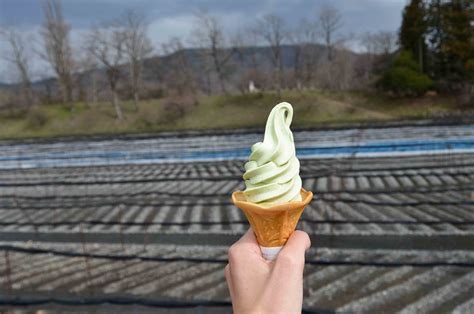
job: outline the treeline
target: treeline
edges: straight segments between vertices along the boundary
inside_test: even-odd
[[[140,99],[162,97],[180,100],[167,102],[173,107],[196,102],[196,96],[202,94],[220,94],[272,90],[279,94],[282,89],[329,89],[336,90],[381,88],[396,94],[420,94],[430,88],[447,85],[451,91],[470,81],[469,70],[472,64],[472,27],[464,31],[465,17],[450,16],[461,8],[471,13],[470,1],[411,1],[405,9],[398,41],[395,33],[389,32],[367,33],[360,36],[343,35],[340,30],[344,22],[341,14],[334,6],[324,4],[311,19],[301,20],[297,27],[291,28],[282,17],[270,14],[256,20],[252,25],[244,26],[234,34],[226,34],[218,17],[203,11],[196,14],[194,28],[188,39],[173,38],[159,47],[154,46],[148,36],[148,25],[144,16],[136,11],[128,10],[112,21],[95,26],[83,36],[81,44],[73,48],[71,44],[71,27],[63,15],[60,0],[44,0],[42,4],[44,19],[35,45],[21,32],[11,27],[0,30],[9,48],[5,57],[12,64],[19,82],[3,103],[11,107],[31,108],[36,105],[61,102],[73,112],[77,101],[81,101],[91,106],[100,101],[107,100],[113,104],[118,119],[124,118],[120,101],[131,100],[138,111]],[[46,62],[54,73],[54,78],[33,83],[31,77],[32,52]],[[355,53],[346,47],[355,42],[361,52]],[[461,48],[452,43],[452,37],[464,41]],[[401,44],[401,50],[397,49],[397,41]],[[412,81],[419,85],[414,90]],[[461,61],[459,52],[464,50]],[[471,45],[465,49],[465,42]],[[449,79],[452,74],[456,80]]]
[[[114,105],[118,120],[123,118],[118,92],[120,81],[124,79],[126,71],[127,85],[136,107],[139,100],[139,92],[143,67],[143,60],[153,52],[153,48],[147,34],[147,25],[142,16],[134,11],[128,11],[113,21],[94,27],[88,34],[84,36],[81,49],[73,49],[71,45],[71,29],[63,15],[60,0],[48,0],[42,2],[44,21],[41,27],[37,46],[32,46],[30,39],[14,28],[6,28],[2,30],[3,39],[10,45],[9,55],[5,58],[13,64],[19,76],[20,93],[13,94],[13,103],[27,108],[43,103],[62,102],[73,112],[75,101],[98,102],[99,90],[107,88],[109,97]],[[31,66],[32,50],[39,57],[48,64],[55,76],[54,79],[47,79],[42,81],[39,88],[33,88],[31,77]],[[103,74],[103,79],[99,81],[99,72]]]
[[[474,78],[474,2],[470,0],[452,0],[448,1],[442,0],[411,0],[405,8],[399,34],[400,51],[394,60],[391,66],[384,74],[379,83],[380,87],[399,94],[422,94],[430,88],[441,92],[464,92],[472,95],[472,85]]]

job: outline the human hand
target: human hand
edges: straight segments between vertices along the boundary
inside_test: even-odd
[[[225,268],[225,277],[227,281],[232,301],[234,313],[301,313],[303,297],[303,272],[305,260],[305,252],[311,245],[308,234],[302,231],[296,231],[292,234],[274,262],[267,261],[263,258],[258,244],[252,229],[250,228],[243,237],[230,247],[228,255],[229,263]]]

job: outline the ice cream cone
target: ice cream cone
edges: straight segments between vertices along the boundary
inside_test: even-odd
[[[232,194],[232,200],[235,205],[243,211],[249,222],[256,236],[258,242],[262,250],[262,253],[266,259],[273,260],[291,235],[295,229],[299,219],[305,207],[312,199],[314,193],[301,189],[301,197],[302,201],[292,201],[268,207],[264,207],[258,204],[247,202],[245,197],[242,191],[237,191]]]

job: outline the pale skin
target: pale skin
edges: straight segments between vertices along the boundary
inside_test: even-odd
[[[269,262],[263,258],[258,244],[252,229],[249,229],[242,238],[229,248],[229,263],[225,268],[225,275],[231,296],[234,313],[301,313],[303,297],[303,272],[305,260],[305,252],[311,245],[308,234],[302,231],[294,231],[274,262]]]

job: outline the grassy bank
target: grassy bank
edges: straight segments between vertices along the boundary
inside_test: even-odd
[[[16,138],[98,134],[127,133],[211,129],[223,129],[253,127],[263,127],[269,112],[274,105],[281,101],[288,101],[294,106],[295,112],[293,125],[298,127],[318,126],[328,124],[344,124],[357,122],[384,121],[419,118],[429,118],[461,111],[457,106],[454,98],[436,96],[411,99],[394,99],[383,95],[351,92],[293,91],[285,91],[280,99],[273,93],[219,96],[202,96],[197,100],[197,104],[186,107],[184,114],[177,114],[166,109],[164,99],[146,100],[141,102],[137,111],[130,102],[123,102],[125,121],[116,121],[112,105],[107,102],[99,103],[89,107],[82,103],[77,103],[72,113],[61,104],[38,106],[28,112],[18,111],[0,111],[0,138]]]

